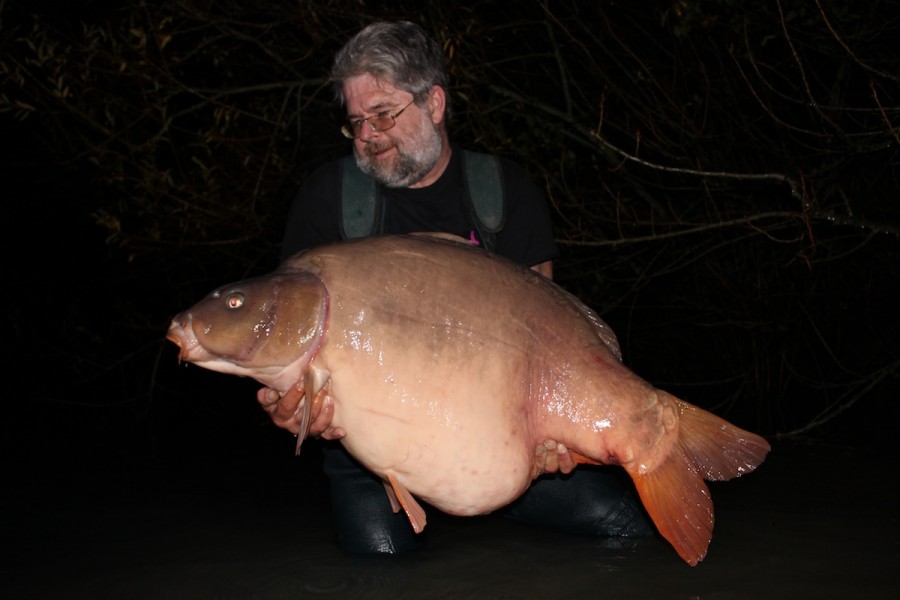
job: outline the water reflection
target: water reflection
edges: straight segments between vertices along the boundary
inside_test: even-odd
[[[577,537],[531,527],[499,516],[455,518],[430,511],[424,550],[394,559],[343,556],[332,542],[326,502],[283,474],[250,466],[224,480],[214,477],[145,479],[111,488],[95,480],[61,494],[42,494],[38,501],[20,494],[16,511],[6,514],[4,529],[15,543],[7,545],[0,596],[10,598],[364,598],[379,599],[432,598],[622,598],[714,599],[892,597],[900,586],[894,567],[900,555],[896,509],[900,495],[893,465],[858,450],[777,445],[761,469],[745,478],[711,486],[716,508],[716,531],[706,560],[692,569],[662,539],[643,539],[629,544]]]

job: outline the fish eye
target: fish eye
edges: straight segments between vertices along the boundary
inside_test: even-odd
[[[231,309],[235,309],[239,308],[243,305],[245,300],[244,295],[238,292],[234,292],[226,297],[225,302],[227,308]]]

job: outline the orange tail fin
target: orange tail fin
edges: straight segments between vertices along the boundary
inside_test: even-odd
[[[646,474],[631,474],[643,504],[661,534],[687,563],[694,566],[705,557],[712,534],[714,519],[712,500],[704,480],[728,480],[752,471],[763,461],[770,448],[769,444],[758,435],[745,431],[706,411],[672,397],[681,409],[678,438],[671,454],[654,470]]]

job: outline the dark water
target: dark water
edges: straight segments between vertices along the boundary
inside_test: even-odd
[[[708,557],[698,567],[688,567],[664,541],[656,538],[628,546],[541,530],[500,517],[452,518],[430,509],[425,548],[414,555],[390,558],[361,558],[342,555],[332,542],[329,516],[320,473],[303,459],[220,461],[214,454],[185,464],[182,469],[136,471],[116,468],[80,470],[47,463],[4,492],[1,598],[387,598],[660,598],[688,600],[783,598],[900,598],[900,528],[897,521],[900,492],[894,458],[878,451],[824,444],[775,444],[768,461],[756,472],[742,479],[711,486],[718,519]]]

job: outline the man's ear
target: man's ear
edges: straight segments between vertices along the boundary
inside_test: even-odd
[[[440,86],[434,85],[429,93],[428,102],[429,113],[432,121],[435,125],[439,124],[444,121],[446,108],[446,91]]]

